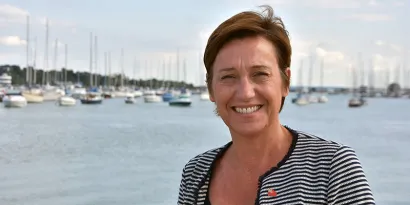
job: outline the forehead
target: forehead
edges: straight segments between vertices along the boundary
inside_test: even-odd
[[[214,71],[229,68],[251,67],[255,65],[263,65],[271,67],[277,64],[276,55],[276,51],[272,43],[263,37],[250,37],[238,39],[233,40],[225,45],[219,52],[215,59],[213,67]]]

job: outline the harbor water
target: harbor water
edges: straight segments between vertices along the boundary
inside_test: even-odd
[[[193,96],[193,103],[191,107],[171,107],[166,103],[145,103],[140,98],[136,104],[125,104],[123,99],[107,99],[100,105],[83,105],[79,103],[73,107],[60,107],[51,102],[40,104],[31,104],[21,109],[12,109],[0,108],[0,205],[109,205],[113,204],[130,205],[155,205],[176,204],[182,168],[189,159],[200,153],[224,144],[230,140],[229,132],[223,122],[213,114],[214,105],[207,101],[200,101],[198,96]],[[300,130],[353,147],[362,163],[378,205],[389,205],[410,204],[410,174],[410,114],[410,99],[369,99],[369,104],[361,108],[347,108],[348,96],[329,96],[329,103],[297,107],[288,100],[281,115],[282,122],[294,129]]]

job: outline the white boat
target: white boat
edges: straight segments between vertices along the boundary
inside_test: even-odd
[[[189,95],[183,95],[183,94],[178,97],[169,101],[169,105],[172,106],[189,106],[193,103],[192,102],[190,98]]]
[[[354,97],[350,99],[348,103],[348,107],[360,107],[367,104],[364,98],[363,98]]]
[[[125,99],[125,103],[128,104],[135,104],[136,102],[136,98],[135,100],[134,96],[127,96]]]
[[[200,100],[205,101],[209,101],[210,99],[209,93],[207,92],[202,92],[200,95]]]
[[[139,90],[135,90],[133,93],[134,97],[136,97],[137,98],[142,96],[144,94]]]
[[[313,104],[311,103],[318,103],[319,102],[319,98],[316,96],[312,95],[308,95],[307,101],[308,99],[309,103]]]
[[[60,90],[48,90],[50,91],[45,91],[43,94],[43,100],[46,101],[55,101],[59,99],[61,97],[65,95],[60,92]]]
[[[32,90],[26,90],[22,92],[22,96],[26,99],[27,103],[42,103],[44,100],[43,95],[42,97],[41,91],[40,91],[36,89],[34,91],[34,89]]]
[[[75,87],[75,88],[71,90],[71,95],[73,98],[80,99],[84,97],[87,93],[86,89],[81,87]]]
[[[295,98],[292,99],[292,103],[293,103],[297,105],[306,105],[310,104],[309,100],[309,96],[304,95],[303,92],[301,92],[297,94]]]
[[[9,93],[11,94],[6,94],[3,98],[3,103],[5,107],[12,108],[19,108],[26,107],[27,105],[27,101],[24,96],[23,96],[19,93]]]
[[[68,96],[63,96],[59,98],[58,99],[57,101],[60,106],[72,106],[76,105],[76,99],[72,97]]]
[[[101,104],[102,102],[102,98],[100,94],[101,93],[89,92],[81,99],[81,103],[84,104]]]
[[[304,97],[298,97],[300,98],[295,99],[294,103],[297,105],[301,105],[299,106],[304,105],[308,105],[310,103],[309,100]]]
[[[162,102],[162,97],[157,95],[155,91],[145,91],[144,94],[144,102],[147,103],[153,103]]]
[[[328,102],[328,98],[324,95],[322,95],[318,98],[318,102],[321,103],[327,103]]]

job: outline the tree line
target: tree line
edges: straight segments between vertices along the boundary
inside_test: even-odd
[[[90,72],[81,72],[63,68],[61,71],[52,70],[45,73],[42,69],[37,68],[35,71],[36,75],[31,74],[31,83],[32,85],[36,84],[39,85],[43,84],[48,81],[51,85],[55,85],[60,84],[64,82],[75,84],[80,83],[84,86],[88,87],[92,84],[94,86],[113,86],[117,87],[121,86],[121,74],[117,73],[108,76],[100,74],[93,74],[92,79],[90,79]],[[155,78],[151,79],[132,79],[126,76],[123,76],[123,86],[134,85],[140,87],[146,87],[159,88],[164,85],[168,87],[175,88],[182,88],[182,87],[191,89],[194,88],[193,84],[189,84],[185,82],[181,81],[180,82],[168,80],[160,80]],[[0,74],[6,73],[12,77],[12,85],[23,85],[27,84],[26,76],[27,70],[24,66],[22,69],[19,65],[0,65]],[[33,73],[33,69],[29,67],[30,72]],[[47,75],[49,77],[42,78]]]

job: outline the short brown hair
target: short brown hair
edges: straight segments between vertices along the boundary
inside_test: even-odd
[[[204,54],[204,63],[207,71],[206,80],[209,92],[212,94],[212,88],[211,88],[213,73],[212,68],[217,55],[222,47],[233,40],[249,37],[261,36],[270,41],[276,50],[278,65],[281,72],[281,76],[287,89],[290,85],[290,78],[286,75],[285,70],[290,67],[292,50],[290,43],[289,35],[281,18],[274,15],[272,7],[265,5],[259,7],[264,8],[262,12],[248,11],[242,12],[235,15],[225,21],[216,28],[209,38],[207,44]],[[280,110],[281,112],[285,99],[283,96]]]

